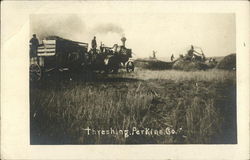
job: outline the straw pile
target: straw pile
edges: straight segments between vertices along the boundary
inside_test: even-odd
[[[226,56],[217,64],[216,68],[220,69],[229,70],[235,70],[236,68],[236,54],[231,54],[227,56]]]

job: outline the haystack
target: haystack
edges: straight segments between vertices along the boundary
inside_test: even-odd
[[[226,56],[217,64],[216,68],[220,69],[231,70],[235,70],[236,68],[236,54],[231,54],[227,56]]]

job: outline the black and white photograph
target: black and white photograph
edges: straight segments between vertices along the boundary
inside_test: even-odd
[[[69,159],[131,159],[138,159],[132,155],[137,155],[139,159],[193,159],[207,159],[211,157],[221,159],[236,158],[240,152],[245,159],[249,138],[249,100],[249,52],[249,40],[246,35],[249,31],[250,21],[244,21],[245,14],[249,7],[243,7],[245,3],[207,2],[167,2],[159,1],[155,2],[133,1],[80,1],[30,2],[3,2],[1,33],[1,151],[4,155],[2,159],[44,159],[48,158]]]
[[[104,14],[89,15],[47,14],[38,14],[30,15],[30,140],[31,144],[233,144],[237,144],[236,97],[236,67],[235,14],[227,14],[199,13],[193,14],[139,14],[125,13],[116,15]]]

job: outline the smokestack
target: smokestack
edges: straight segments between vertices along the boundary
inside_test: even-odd
[[[126,38],[124,37],[121,38],[122,44],[125,48],[125,46]]]

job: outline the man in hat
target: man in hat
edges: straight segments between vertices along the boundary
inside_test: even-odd
[[[95,51],[97,46],[96,37],[94,35],[94,37],[91,44],[93,50]]]
[[[171,57],[171,61],[175,60],[174,59],[174,55],[172,53]]]
[[[38,38],[37,40],[36,34],[33,34],[33,36],[30,41],[30,56],[32,57],[36,57],[37,55],[37,51],[39,43]]]

